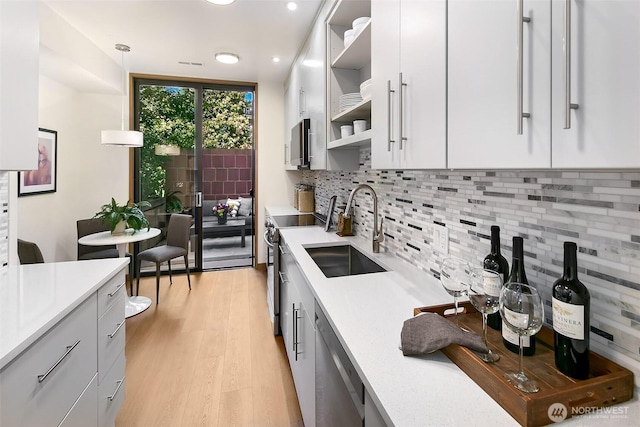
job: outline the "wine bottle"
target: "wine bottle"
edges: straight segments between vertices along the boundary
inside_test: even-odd
[[[589,366],[590,296],[587,288],[577,278],[577,258],[576,253],[577,245],[572,242],[564,242],[564,265],[563,276],[553,284],[552,303],[554,338],[555,364],[558,370],[566,375],[578,379],[586,379],[589,375]]]
[[[491,226],[491,252],[484,258],[483,267],[486,269],[494,271],[502,275],[503,283],[507,283],[509,268],[508,262],[502,255],[500,251],[500,226]],[[496,312],[487,316],[487,322],[488,326],[496,330],[501,330],[502,324],[500,313]]]
[[[513,236],[513,253],[511,271],[507,282],[513,282],[529,284],[525,273],[523,247],[523,237]],[[506,348],[519,355],[519,336],[505,325],[503,319],[502,332],[503,342]],[[535,352],[535,336],[523,336],[523,356],[532,356]]]

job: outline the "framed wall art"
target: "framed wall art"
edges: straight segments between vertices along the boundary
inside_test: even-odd
[[[39,128],[37,149],[38,163],[38,168],[34,170],[23,171],[19,172],[18,187],[18,196],[23,196],[56,192],[57,176],[57,132],[52,130]]]

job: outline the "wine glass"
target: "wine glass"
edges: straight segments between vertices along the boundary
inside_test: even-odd
[[[497,312],[499,308],[499,299],[502,286],[502,279],[500,274],[494,271],[482,268],[476,268],[471,271],[470,278],[467,291],[469,299],[473,306],[482,314],[483,326],[483,336],[484,342],[488,347],[487,338],[487,316]],[[495,362],[501,357],[497,354],[490,351],[479,356],[483,361],[488,363]]]
[[[466,294],[469,278],[469,266],[467,262],[461,259],[454,257],[447,257],[442,261],[440,276],[440,281],[445,289],[454,299],[455,312],[454,317],[457,324],[458,304],[458,298]]]
[[[500,311],[506,326],[519,336],[519,368],[518,372],[507,372],[503,375],[510,383],[523,392],[530,393],[538,392],[539,388],[535,381],[528,378],[525,374],[523,368],[523,340],[524,336],[531,336],[536,334],[542,327],[544,320],[544,310],[540,296],[535,288],[526,284],[515,282],[509,282],[502,288],[499,301]]]

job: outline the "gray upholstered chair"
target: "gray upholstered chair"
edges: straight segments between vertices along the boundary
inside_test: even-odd
[[[189,289],[191,290],[190,277],[188,259],[188,249],[190,233],[190,229],[192,222],[192,218],[190,215],[178,214],[171,214],[167,230],[167,240],[166,245],[159,246],[148,249],[137,254],[137,270],[136,295],[138,294],[141,263],[144,260],[156,263],[156,304],[158,304],[159,300],[160,266],[162,262],[168,262],[168,267],[171,286],[172,282],[171,260],[183,256],[188,280]]]
[[[119,258],[119,253],[115,245],[95,246],[82,245],[78,242],[77,247],[77,260],[85,260],[111,258]],[[77,235],[78,239],[87,235],[105,231],[109,231],[109,224],[100,218],[93,218],[89,219],[83,219],[77,220]],[[129,274],[130,290],[132,296],[133,294],[133,285],[134,263],[133,257],[129,252],[125,255],[130,258]]]
[[[18,252],[19,260],[21,265],[29,264],[44,263],[44,259],[42,254],[39,248],[36,243],[25,241],[17,238],[18,248]]]

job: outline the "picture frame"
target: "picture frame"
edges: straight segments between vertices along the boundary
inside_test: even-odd
[[[18,197],[24,196],[56,192],[57,188],[57,131],[47,129],[39,128],[37,152],[38,160],[38,169],[26,171],[20,171],[18,174]]]

